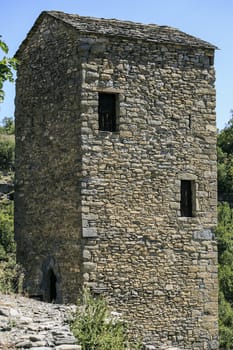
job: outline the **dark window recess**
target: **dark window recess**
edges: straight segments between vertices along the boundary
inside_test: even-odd
[[[208,56],[209,64],[211,66],[215,65],[214,64],[214,56]]]
[[[186,217],[192,217],[193,215],[193,200],[192,185],[192,181],[188,180],[181,180],[181,206],[180,208],[181,212],[181,216]]]
[[[117,125],[116,104],[116,100],[117,96],[116,94],[106,93],[99,93],[99,111],[98,109],[99,117],[99,130],[104,131],[116,132],[117,130]]]

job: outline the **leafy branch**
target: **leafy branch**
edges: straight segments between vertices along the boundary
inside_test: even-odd
[[[16,58],[10,58],[6,56],[8,54],[9,50],[7,44],[3,41],[1,39],[1,35],[0,37],[0,48],[2,51],[4,55],[0,61],[0,103],[3,102],[4,98],[4,96],[3,85],[5,81],[14,82],[14,77],[13,70],[17,70],[16,69],[18,62]]]

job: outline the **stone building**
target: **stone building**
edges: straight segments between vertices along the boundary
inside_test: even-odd
[[[60,303],[74,302],[82,286],[89,285],[95,293],[104,293],[110,305],[129,320],[133,332],[143,337],[144,341],[160,348],[175,346],[181,349],[217,349],[217,248],[213,230],[216,224],[216,154],[214,46],[171,27],[85,17],[57,12],[42,12],[16,54],[20,61],[17,80],[16,113],[16,165],[15,232],[18,261],[25,267],[25,289],[29,295]]]

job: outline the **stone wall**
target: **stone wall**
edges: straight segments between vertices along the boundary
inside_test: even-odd
[[[202,67],[197,58],[204,52],[190,52],[186,49],[154,45],[122,43],[115,39],[104,42],[110,53],[104,51],[103,58],[96,59],[95,55],[89,56],[89,62],[83,64],[84,76],[81,105],[83,153],[82,208],[83,219],[89,221],[92,229],[96,228],[97,238],[90,237],[85,239],[86,258],[84,264],[85,271],[84,279],[93,286],[107,291],[111,296],[114,304],[131,319],[133,314],[140,332],[147,335],[159,344],[162,340],[169,344],[192,344],[192,348],[211,348],[209,341],[216,337],[217,300],[216,244],[210,231],[216,223],[216,167],[214,114],[215,100],[213,68]],[[97,111],[98,91],[107,91],[119,92],[120,116],[120,130],[118,134],[111,134],[98,131],[98,115]],[[196,217],[186,218],[180,216],[180,179],[190,179],[196,182]],[[186,58],[185,62],[179,57]],[[160,57],[161,61],[155,62]]]
[[[46,275],[50,268],[56,273],[57,283],[57,302],[75,301],[78,290],[81,284],[80,268],[81,260],[81,226],[80,203],[80,173],[81,169],[79,101],[80,91],[80,83],[79,58],[76,54],[76,48],[72,44],[73,37],[68,30],[59,31],[59,26],[50,20],[45,19],[41,32],[34,33],[32,44],[20,59],[21,63],[17,78],[16,117],[16,167],[15,230],[18,260],[25,265],[25,287],[28,293],[44,298],[45,293]],[[77,69],[70,69],[70,61]]]
[[[217,349],[217,248],[213,230],[216,224],[216,148],[214,69],[212,65],[213,51],[212,47],[148,40],[135,37],[99,34],[93,30],[79,31],[46,15],[29,37],[29,42],[21,54],[22,59],[17,82],[16,165],[16,236],[18,244],[18,258],[26,267],[26,288],[33,293],[44,293],[40,288],[43,272],[42,266],[52,267],[57,277],[58,301],[74,301],[80,285],[87,284],[97,293],[103,292],[112,306],[131,322],[132,334],[142,336],[144,341],[159,346],[177,346],[187,349]],[[109,92],[117,95],[119,115],[119,131],[115,133],[99,131],[98,118],[98,92]],[[194,200],[193,217],[182,217],[180,210],[180,194],[181,180],[192,180]]]

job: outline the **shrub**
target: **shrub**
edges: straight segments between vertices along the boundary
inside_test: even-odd
[[[0,135],[0,170],[12,170],[14,162],[15,149],[15,145],[14,138],[10,136],[4,135]]]
[[[8,259],[7,261],[0,261],[0,292],[7,294],[14,293],[22,292],[23,276],[23,274],[20,266],[16,264],[15,255],[11,255]]]
[[[219,323],[220,349],[225,350],[230,350],[232,349],[233,339],[233,310],[230,303],[226,301],[223,292],[219,292]]]
[[[81,345],[83,350],[121,350],[128,349],[127,344],[127,338],[125,324],[120,320],[112,317],[109,311],[106,303],[103,297],[93,297],[88,289],[85,289],[78,303],[78,307],[73,322],[72,320],[71,328],[80,345]]]
[[[0,291],[4,293],[16,292],[21,289],[22,279],[22,273],[20,267],[16,263],[16,256],[15,252],[16,248],[14,239],[13,220],[13,203],[8,200],[0,202]]]
[[[15,247],[14,235],[13,214],[13,204],[10,200],[5,200],[0,203],[0,260],[6,260],[8,254],[15,254]]]
[[[219,253],[218,257],[219,261],[219,327],[220,345],[220,349],[229,350],[233,348],[233,208],[232,210],[227,202],[223,204],[219,204],[218,209],[218,226],[216,230],[216,234],[218,239],[218,249]]]
[[[5,201],[0,202],[0,244],[6,253],[15,253],[14,231],[13,216],[13,204],[12,202],[8,200],[3,200]],[[0,259],[2,259],[2,256],[0,256]]]

